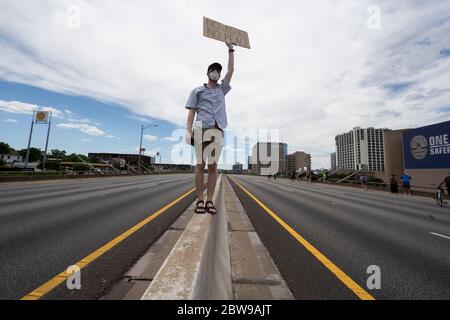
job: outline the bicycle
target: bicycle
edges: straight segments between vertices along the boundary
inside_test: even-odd
[[[432,184],[432,185],[437,187],[436,193],[436,197],[435,199],[438,206],[443,207],[444,202],[446,204],[448,203],[445,201],[444,200],[444,191],[442,185],[440,185]]]

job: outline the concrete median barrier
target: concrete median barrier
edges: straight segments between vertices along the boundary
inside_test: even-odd
[[[232,288],[230,258],[230,247],[228,234],[227,219],[225,209],[223,185],[223,176],[219,175],[213,200],[218,212],[215,216],[209,214],[201,215],[194,215],[179,239],[143,295],[140,300],[225,300],[232,299]]]

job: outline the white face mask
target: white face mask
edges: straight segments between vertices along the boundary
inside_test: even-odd
[[[215,70],[209,73],[209,78],[213,81],[218,81],[220,78],[220,73],[217,71]]]

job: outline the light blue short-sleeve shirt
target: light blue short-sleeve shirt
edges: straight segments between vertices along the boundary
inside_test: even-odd
[[[191,93],[186,105],[186,109],[192,109],[197,111],[197,116],[196,121],[201,123],[203,128],[215,128],[217,122],[217,124],[220,129],[224,129],[228,126],[225,102],[225,96],[231,89],[230,84],[224,79],[214,88],[208,88],[206,84],[193,90]]]

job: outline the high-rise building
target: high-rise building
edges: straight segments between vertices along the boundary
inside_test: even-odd
[[[337,165],[338,169],[345,171],[359,170],[362,166],[366,166],[369,171],[385,171],[384,158],[384,133],[391,130],[384,128],[380,129],[370,128],[365,128],[355,127],[354,129],[346,133],[335,136],[336,146],[336,151]]]
[[[332,172],[336,171],[337,166],[336,165],[336,152],[332,152],[334,153],[331,153],[330,158],[331,165],[330,168]]]
[[[247,169],[251,171],[252,167],[252,156],[248,156],[248,165]]]
[[[239,163],[235,163],[232,167],[232,171],[236,173],[242,173],[243,169],[243,164]]]
[[[252,154],[252,158],[253,162],[251,168],[252,173],[260,175],[261,174],[278,174],[286,172],[287,143],[259,142],[253,147]],[[272,160],[272,151],[279,154],[274,154]]]
[[[293,171],[297,172],[298,170],[305,171],[310,171],[311,169],[311,155],[306,153],[302,151],[298,151],[294,153],[287,155],[286,159],[287,165],[287,172],[291,172]]]

